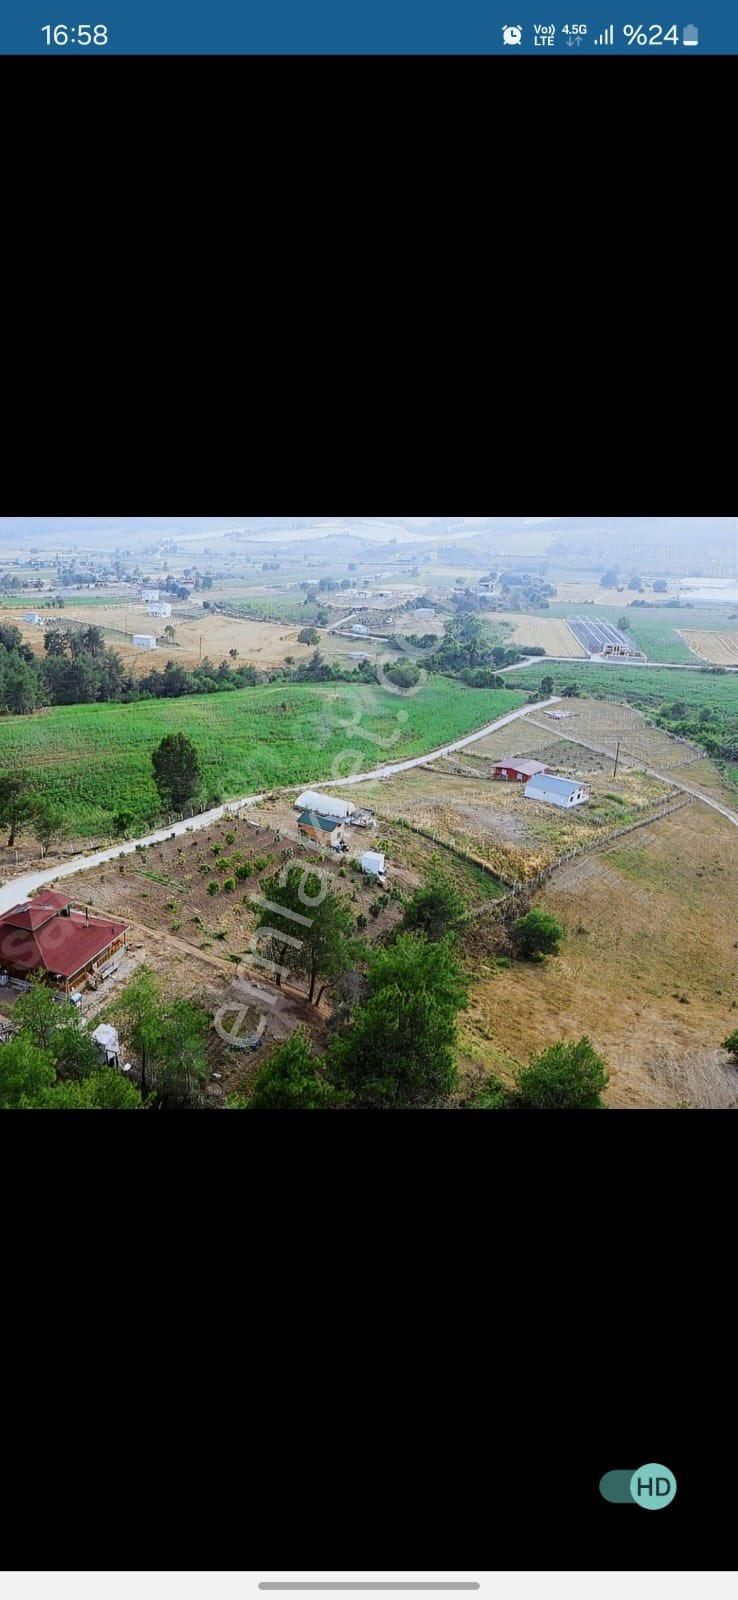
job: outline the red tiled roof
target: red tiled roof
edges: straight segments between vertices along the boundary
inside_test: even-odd
[[[23,902],[0,917],[0,928],[4,925],[30,930],[37,929],[72,903],[67,897],[56,891],[47,890],[32,901]]]
[[[61,916],[56,912],[40,926],[29,929],[11,921],[17,912],[13,911],[0,918],[0,964],[12,970],[31,973],[40,970],[69,979],[100,955],[124,933],[127,926],[124,922],[91,918],[87,921],[82,913],[74,912],[69,916]]]

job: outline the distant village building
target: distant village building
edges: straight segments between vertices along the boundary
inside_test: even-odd
[[[415,607],[414,614],[415,619],[423,621],[435,618],[436,614],[435,608],[431,607],[421,607],[416,609]]]
[[[145,650],[156,650],[157,646],[157,640],[156,636],[141,634],[133,634],[132,639],[133,645]]]
[[[302,812],[309,812],[316,815],[331,818],[336,821],[346,821],[355,814],[357,808],[353,803],[315,791],[306,791],[295,800],[295,808]]]
[[[547,771],[546,765],[535,761],[521,760],[514,758],[506,758],[501,761],[493,763],[491,775],[494,780],[508,781],[527,782],[536,775]]]
[[[525,797],[568,809],[584,804],[589,800],[589,792],[580,782],[541,772],[528,781],[525,790]]]
[[[142,592],[142,600],[145,602],[157,602],[160,597],[160,592],[158,588],[156,589],[144,589]]]
[[[371,660],[371,656],[365,651],[348,652],[348,659],[359,662],[364,661]]]
[[[37,612],[33,611],[29,611],[24,618],[25,623],[30,625],[41,626],[43,625],[43,620]]]
[[[368,636],[369,632],[369,628],[367,626],[360,624],[353,624],[351,630],[351,634],[358,636]]]
[[[67,994],[101,964],[105,963],[124,946],[127,926],[125,922],[95,917],[74,909],[70,899],[55,891],[45,890],[34,900],[22,903],[0,916],[0,967],[12,977],[25,980],[40,976],[63,988]]]
[[[171,617],[172,611],[172,607],[170,603],[159,601],[148,603],[147,610],[149,615],[167,618]]]

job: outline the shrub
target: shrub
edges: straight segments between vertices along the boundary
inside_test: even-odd
[[[236,886],[236,880],[232,877],[226,879],[223,884],[223,891],[229,893],[235,892]]]
[[[515,924],[514,933],[515,942],[521,955],[529,959],[542,959],[545,955],[558,953],[564,930],[561,924],[551,915],[538,908],[534,908]]]
[[[208,884],[208,892],[210,896],[214,896],[218,894],[220,890],[220,885],[217,881],[213,880]]]
[[[723,1042],[723,1048],[733,1056],[735,1064],[738,1066],[738,1029],[727,1037]]]
[[[605,1063],[595,1050],[588,1038],[584,1036],[574,1043],[560,1042],[542,1053],[518,1073],[516,1103],[524,1109],[562,1109],[566,1110],[597,1109],[601,1107],[601,1097],[608,1080]]]
[[[243,881],[247,879],[252,875],[253,869],[250,863],[243,863],[236,868],[236,876],[239,881]]]

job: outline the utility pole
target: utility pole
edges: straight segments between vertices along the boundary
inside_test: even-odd
[[[199,659],[202,660],[202,636],[199,636]]]
[[[617,776],[618,766],[619,762],[620,746],[620,741],[618,741],[617,746],[614,769],[613,778]]]

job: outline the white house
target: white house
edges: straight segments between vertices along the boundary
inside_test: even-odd
[[[142,600],[145,602],[157,602],[159,599],[160,593],[159,589],[144,589],[142,592]]]
[[[132,639],[133,645],[145,650],[156,650],[157,646],[157,638],[153,636],[141,634],[133,634]]]
[[[172,611],[171,603],[156,601],[148,604],[147,609],[149,615],[167,618],[171,617]]]
[[[26,624],[41,626],[43,625],[41,616],[36,611],[31,611],[25,614],[24,620]]]
[[[589,791],[578,781],[550,775],[544,772],[535,774],[525,786],[525,797],[567,809],[581,805],[589,801]]]
[[[356,812],[356,806],[350,802],[313,791],[306,791],[295,800],[295,809],[322,817],[330,818],[340,821],[346,820]]]

